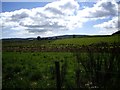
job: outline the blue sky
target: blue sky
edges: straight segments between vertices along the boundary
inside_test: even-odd
[[[82,34],[89,35],[109,35],[117,31],[118,30],[117,26],[118,20],[117,21],[118,13],[118,5],[114,0],[110,2],[109,2],[106,0],[104,0],[96,2],[79,2],[72,0],[58,0],[60,1],[48,2],[3,2],[2,5],[2,12],[0,16],[1,16],[2,24],[2,38],[20,38],[37,37],[38,35],[42,37],[54,36],[61,35],[68,35],[77,34],[84,35]]]
[[[40,7],[42,7],[49,3],[50,2],[3,2],[2,5],[2,12],[8,12],[18,10],[23,8],[26,9],[30,9]]]

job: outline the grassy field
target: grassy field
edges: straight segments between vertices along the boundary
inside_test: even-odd
[[[4,41],[3,39],[3,47],[10,46],[22,46],[20,47],[24,46],[23,47],[27,46],[32,47],[38,47],[42,45],[47,45],[45,46],[54,45],[63,45],[61,44],[66,45],[67,44],[82,45],[89,45],[95,43],[105,42],[111,44],[109,43],[119,42],[120,44],[120,39],[119,41],[120,35],[114,35],[112,36],[103,36],[99,37],[101,36],[96,37],[98,36],[94,37],[95,36],[89,37],[75,38],[64,39],[50,40],[38,40],[40,41],[36,40],[20,40],[22,41],[18,40],[8,40]]]
[[[33,41],[25,40],[3,40],[2,44],[3,43],[2,49],[3,51],[22,52],[45,52],[47,51],[52,52],[50,51],[55,52],[67,52],[77,50],[75,49],[80,50],[82,47],[83,52],[85,49],[84,45],[85,46],[93,46],[91,47],[95,48],[99,46],[101,48],[106,46],[109,47],[107,46],[111,47],[118,45],[116,46],[119,46],[120,44],[120,39],[119,41],[120,36],[118,35],[112,35],[114,36],[98,37],[92,37],[76,38],[63,39],[51,40],[31,40]],[[115,45],[115,42],[116,44],[116,45]]]
[[[120,36],[118,35],[114,35],[116,36],[112,36],[100,37],[90,37],[78,38],[74,38],[61,40],[57,40],[51,43],[52,44],[71,44],[84,45],[89,45],[95,43],[106,42],[107,43],[120,42],[119,37],[120,39]]]
[[[50,88],[55,89],[56,87],[56,78],[55,67],[55,63],[57,60],[60,64],[61,82],[61,86],[62,88],[66,88],[66,90],[72,90],[76,88],[106,88],[106,90],[109,90],[115,88],[120,88],[119,83],[120,85],[120,55],[119,57],[120,49],[120,42],[118,39],[120,36],[118,35],[114,35],[116,36],[99,37],[95,37],[75,38],[66,39],[54,40],[42,40],[36,41],[38,40],[30,41],[27,40],[23,41],[3,41],[2,65],[3,73],[2,82],[3,88],[22,88],[24,89],[29,88],[33,89],[37,88],[41,89]]]
[[[16,52],[18,53],[12,52],[7,52],[3,53],[3,87],[9,88],[10,87],[14,88],[14,87],[18,88],[21,87],[38,88],[54,88],[56,87],[55,82],[56,84],[55,75],[55,61],[59,61],[61,66],[61,68],[65,61],[66,61],[69,66],[67,67],[71,68],[67,70],[70,70],[70,73],[75,71],[73,71],[73,70],[75,66],[74,63],[75,62],[74,59],[76,58],[74,58],[72,53],[62,53],[48,52],[40,53],[42,52],[34,53],[24,53]],[[72,66],[71,64],[72,62]],[[70,78],[69,76],[68,78]],[[73,81],[72,83],[74,83]]]
[[[119,75],[120,69],[120,62],[118,61],[120,58],[119,54],[117,54],[114,56],[110,53],[96,53],[92,54],[88,53],[64,53],[46,52],[42,53],[40,52],[36,53],[32,53],[10,52],[4,52],[3,55],[3,87],[6,88],[39,88],[43,89],[48,88],[56,88],[55,69],[55,61],[59,61],[60,63],[60,67],[62,82],[62,88],[67,88],[67,90],[70,88],[72,88],[70,89],[77,88],[78,81],[79,82],[81,83],[79,84],[81,88],[88,88],[90,87],[89,83],[92,82],[91,87],[94,87],[94,84],[97,88],[98,87],[106,85],[105,87],[119,87],[118,84],[120,80]],[[112,64],[110,64],[109,59],[110,61],[112,57]],[[108,68],[112,65],[112,69]],[[108,74],[110,77],[107,78]],[[101,84],[106,83],[103,85]],[[111,84],[111,86],[108,85]],[[78,72],[79,70],[79,74]],[[97,77],[96,75],[97,73]]]

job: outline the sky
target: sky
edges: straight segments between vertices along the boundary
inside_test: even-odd
[[[2,38],[25,38],[41,36],[42,37],[47,37],[61,35],[71,35],[75,34],[80,35],[109,35],[119,30],[119,22],[120,22],[118,18],[119,18],[119,4],[114,0],[108,1],[110,0],[99,0],[96,2],[79,2],[75,0],[55,0],[57,1],[49,2],[2,2],[2,11],[0,14],[0,21],[2,21],[1,25],[2,29]]]

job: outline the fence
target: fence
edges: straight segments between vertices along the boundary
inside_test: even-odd
[[[119,79],[117,80],[118,84],[116,86],[118,87],[112,87],[114,88],[118,88],[120,83],[119,81],[120,79],[120,73],[118,72],[112,72],[108,71],[110,72],[100,71],[95,71],[97,74],[100,74],[98,75],[97,76],[92,78],[93,77],[90,77],[91,81],[91,82],[86,83],[85,86],[86,87],[80,87],[83,85],[80,85],[81,81],[80,80],[80,70],[77,70],[76,73],[77,82],[76,80],[77,88],[81,89],[79,88],[108,88],[110,87],[106,86],[105,80],[108,80],[113,77],[110,75],[116,75],[119,77],[114,77],[115,79]],[[64,78],[60,76],[63,76],[61,75],[65,73],[60,73],[60,63],[59,62],[55,62],[56,74],[56,78],[57,90],[61,90],[61,86],[64,80],[61,79]],[[89,73],[89,74],[93,72],[93,71],[88,71],[85,73]],[[105,81],[101,83],[100,81],[103,81],[99,79],[99,78],[103,79]],[[104,74],[104,77],[100,76],[102,77],[99,76],[103,74]],[[98,81],[96,81],[92,79],[96,79]],[[96,85],[98,84],[102,84],[104,85]],[[96,82],[97,84],[93,84]],[[95,78],[97,77],[97,79]]]

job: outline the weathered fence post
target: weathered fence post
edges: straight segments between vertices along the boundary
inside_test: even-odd
[[[78,70],[80,69],[76,70],[76,80],[77,88],[80,89],[80,70]]]
[[[55,63],[56,73],[56,82],[57,90],[61,90],[61,84],[60,71],[60,67],[59,62],[56,61]]]

